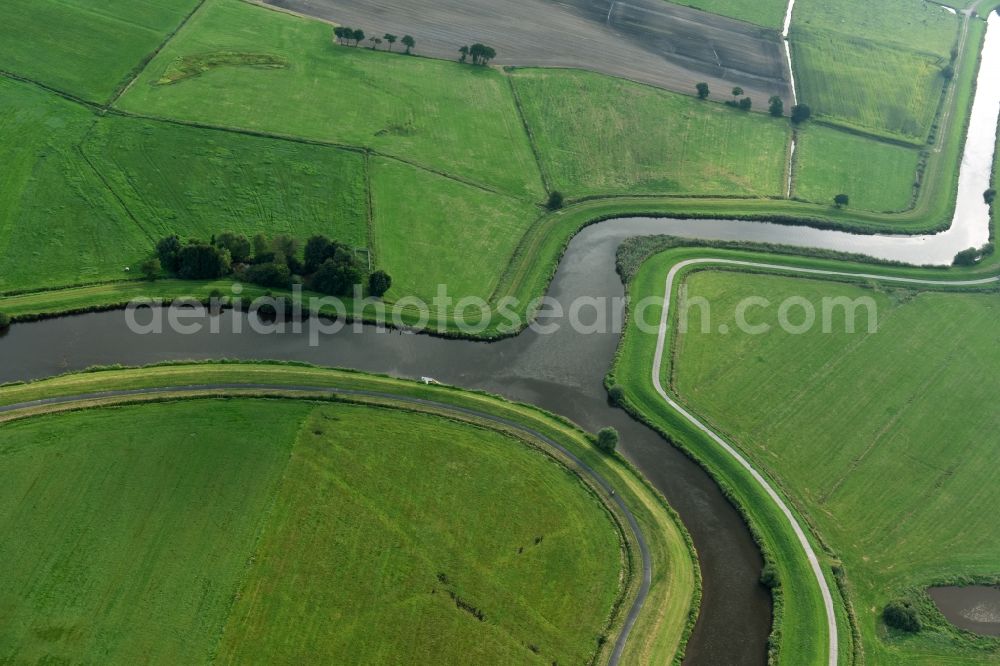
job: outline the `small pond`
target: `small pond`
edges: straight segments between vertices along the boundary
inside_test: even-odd
[[[930,588],[928,592],[935,603],[948,620],[959,628],[978,634],[992,636],[1000,636],[1000,586],[972,585],[974,586],[946,586]]]

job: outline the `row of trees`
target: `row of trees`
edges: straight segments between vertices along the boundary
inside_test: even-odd
[[[460,56],[459,63],[465,63],[471,58],[472,64],[485,66],[496,57],[497,53],[493,48],[480,43],[476,43],[469,46],[462,46],[459,50]]]
[[[415,39],[409,35],[404,35],[401,40],[397,35],[389,33],[385,33],[381,38],[373,35],[367,39],[373,50],[380,46],[383,42],[388,44],[388,51],[392,52],[394,43],[401,41],[402,45],[406,47],[405,54],[410,55],[415,47]],[[339,26],[334,28],[334,35],[339,44],[358,47],[359,43],[366,40],[366,33],[361,29],[354,29],[344,26]]]
[[[749,96],[744,96],[744,91],[741,87],[737,86],[731,89],[733,99],[726,102],[727,105],[735,107],[745,111],[750,111],[753,105],[752,100]],[[791,117],[792,123],[799,124],[811,118],[811,108],[803,103],[792,106]],[[772,96],[769,100],[769,113],[774,117],[782,117],[784,113],[784,103],[780,96]],[[711,92],[709,85],[705,82],[696,83],[696,90],[698,98],[704,100],[708,98]]]
[[[175,235],[165,237],[156,244],[156,256],[143,263],[142,270],[147,279],[155,279],[163,270],[182,279],[199,280],[217,279],[230,274],[245,282],[271,288],[287,289],[297,282],[326,295],[351,296],[355,286],[364,284],[367,276],[368,294],[381,298],[391,286],[391,277],[379,269],[366,276],[367,266],[361,264],[350,246],[322,235],[312,236],[306,241],[303,252],[298,240],[286,234],[270,238],[260,234],[249,240],[246,236],[228,232],[214,237],[207,242],[195,238],[184,243]]]

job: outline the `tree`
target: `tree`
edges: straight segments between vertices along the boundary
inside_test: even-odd
[[[298,240],[291,236],[286,234],[282,234],[275,237],[271,242],[271,249],[275,255],[282,255],[288,263],[289,267],[294,269],[298,262],[297,258],[300,245]]]
[[[352,37],[354,41],[356,46],[363,40],[365,39],[365,32],[361,29],[356,29],[352,31]]]
[[[176,273],[179,268],[179,253],[182,246],[177,234],[163,238],[156,244],[156,252],[162,266],[171,273]]]
[[[953,262],[953,266],[972,266],[979,262],[981,255],[980,251],[975,248],[971,248],[958,252],[955,256]]]
[[[558,210],[562,208],[564,204],[564,196],[560,191],[554,190],[549,195],[546,205],[549,210],[552,211]]]
[[[615,384],[608,391],[608,395],[611,402],[616,406],[620,406],[624,403],[625,397],[625,393],[623,388],[621,385]]]
[[[986,204],[991,205],[995,201],[997,193],[997,189],[990,188],[985,191],[983,195]]]
[[[752,107],[752,99],[749,97],[745,97],[740,99],[738,103],[739,108],[744,111],[750,111]]]
[[[369,276],[369,293],[374,296],[380,298],[390,289],[392,282],[391,276],[382,270],[377,270]]]
[[[5,331],[11,326],[12,320],[10,316],[4,312],[0,312],[0,331]]]
[[[744,94],[744,91],[741,87],[737,86],[732,89],[733,102],[735,103],[737,99]]]
[[[230,232],[224,232],[215,238],[214,244],[218,247],[228,250],[233,263],[246,263],[250,261],[252,254],[251,242],[243,235]]]
[[[772,117],[781,117],[784,115],[783,100],[778,96],[772,96],[769,101],[769,112]]]
[[[344,296],[350,295],[354,286],[361,283],[362,273],[354,262],[341,262],[334,259],[327,259],[312,277],[312,286],[315,290],[329,295]]]
[[[941,71],[942,76],[947,82],[954,78],[955,74],[955,68],[951,65],[946,65]]]
[[[697,95],[699,99],[706,99],[709,97],[710,91],[708,83],[701,82],[696,84]]]
[[[466,62],[470,53],[470,46],[464,45],[459,49],[460,57],[459,62],[463,64]]]
[[[797,104],[792,107],[791,118],[792,123],[799,124],[808,120],[811,116],[811,109],[808,105],[802,104]]]
[[[850,204],[849,195],[844,193],[839,194],[835,195],[834,200],[835,205],[838,209]]]
[[[898,630],[910,633],[917,633],[921,630],[922,626],[917,609],[911,601],[905,599],[893,601],[886,605],[883,611],[883,620],[887,626],[891,627]]]
[[[372,50],[376,50],[377,46],[382,43],[382,39],[374,36],[373,36],[369,38]]]
[[[228,273],[231,267],[231,262],[228,252],[213,245],[195,242],[184,246],[179,253],[179,266],[178,273],[182,279],[216,279]]]
[[[155,281],[161,273],[162,269],[162,265],[160,259],[153,257],[143,262],[140,269],[147,281]]]
[[[597,439],[597,445],[599,449],[609,454],[614,452],[620,440],[619,433],[613,428],[609,427],[605,427],[598,432]]]
[[[767,588],[772,590],[780,586],[780,581],[777,570],[773,562],[767,561],[762,569],[760,577],[760,583]]]
[[[386,33],[382,38],[389,44],[388,49],[391,53],[394,44],[397,40],[399,38],[395,35],[390,33]]]
[[[469,49],[469,54],[472,58],[473,64],[480,65],[487,65],[496,55],[496,51],[492,48],[481,43],[474,43]]]
[[[338,42],[343,43],[343,40],[350,39],[353,34],[353,30],[347,27],[343,26],[338,26],[334,28],[334,35]]]
[[[307,240],[304,253],[305,257],[305,269],[306,273],[314,273],[325,261],[333,256],[335,249],[332,241],[324,235],[314,235]]]
[[[287,289],[291,284],[291,273],[285,261],[275,261],[266,263],[253,265],[246,268],[240,275],[241,279],[247,282],[267,287]]]
[[[267,255],[271,253],[271,247],[267,237],[263,234],[256,234],[253,239],[253,250],[255,261],[260,261]]]
[[[401,41],[406,48],[405,54],[410,55],[413,48],[415,48],[415,41],[413,37],[409,35],[405,35]]]

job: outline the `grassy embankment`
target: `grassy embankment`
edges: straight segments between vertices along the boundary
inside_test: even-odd
[[[874,350],[873,355],[846,368],[831,362],[840,352],[817,354],[807,348],[806,336],[736,335],[734,297],[721,298],[721,287],[711,294],[711,335],[695,337],[706,349],[695,357],[690,370],[685,370],[689,351],[682,343],[672,343],[665,364],[664,384],[742,450],[791,503],[802,521],[813,527],[814,546],[821,556],[830,587],[836,592],[839,588],[836,572],[840,566],[846,570],[848,595],[854,612],[860,616],[861,644],[854,644],[847,606],[840,604],[837,611],[842,654],[880,649],[871,647],[877,609],[869,608],[875,596],[882,604],[905,586],[887,590],[882,579],[871,576],[862,582],[870,588],[868,596],[856,595],[859,582],[853,575],[859,558],[872,555],[870,550],[849,552],[870,523],[848,515],[830,516],[827,508],[802,504],[803,493],[810,494],[810,481],[789,473],[789,460],[795,459],[812,474],[836,473],[831,467],[817,468],[816,461],[832,453],[849,468],[852,454],[839,449],[848,432],[868,432],[854,429],[857,418],[842,419],[850,403],[853,410],[865,411],[872,424],[892,417],[885,408],[872,408],[871,402],[886,398],[879,389],[858,391],[858,375],[874,381],[895,382],[894,370],[901,362],[887,360],[900,353],[911,359],[925,357],[913,348],[922,328],[913,325],[906,342],[898,345],[901,335],[871,336],[892,349]],[[776,640],[783,660],[822,662],[825,652],[825,616],[814,578],[784,517],[745,471],[714,444],[664,404],[650,381],[656,335],[638,331],[634,311],[609,380],[623,385],[627,393],[631,410],[668,432],[674,440],[709,469],[742,509],[770,561],[775,564],[781,582]],[[875,267],[804,256],[765,255],[743,250],[688,248],[669,249],[644,262],[629,284],[632,307],[644,297],[662,295],[664,278],[669,268],[686,259],[709,256],[841,271],[947,279],[953,272],[931,272],[899,267]],[[787,430],[784,448],[777,449],[768,429],[773,411],[750,409],[750,402],[762,402],[791,416],[789,391],[801,398],[821,384],[823,390],[810,405],[797,404],[793,417],[819,428],[830,426],[820,439],[801,435],[802,430]],[[741,297],[749,295],[766,296],[776,304],[770,309],[753,309],[753,323],[774,323],[779,296],[766,289],[751,289],[757,280],[783,280],[796,288],[808,282],[794,278],[769,278],[723,272],[727,289]],[[725,400],[746,407],[742,412],[760,426],[754,446],[745,446],[743,425],[719,406]],[[912,292],[887,286],[875,292],[883,305],[905,308]],[[863,290],[847,277],[841,281],[823,284],[821,295],[847,295]],[[818,368],[826,363],[825,373],[833,367],[842,381],[829,383],[797,374],[803,368]],[[826,528],[826,521],[835,521],[841,530],[852,524],[856,539],[836,542]],[[993,301],[994,295],[964,293],[935,296],[935,300],[978,299],[979,305]],[[645,311],[645,322],[657,323],[661,314],[659,304]],[[818,336],[850,348],[852,336]],[[883,492],[907,496],[919,488],[885,488]],[[910,363],[906,376],[919,378],[921,365]],[[863,492],[852,494],[852,502],[869,502],[873,499]],[[695,308],[689,320],[694,328],[699,326],[701,310]],[[699,396],[711,395],[709,412],[692,392]],[[715,355],[717,343],[725,343],[728,354]],[[879,538],[889,552],[901,545]],[[781,395],[768,387],[769,382],[786,387]],[[687,384],[673,385],[679,368]],[[828,409],[838,391],[842,407]],[[717,273],[690,272],[697,279]],[[730,335],[718,333],[720,325],[727,325]],[[781,372],[765,373],[763,367],[781,368]],[[877,511],[880,503],[868,503],[868,511]],[[717,393],[724,385],[734,389],[728,393]],[[928,447],[938,446],[927,433]],[[924,417],[933,420],[935,412],[930,409]],[[991,418],[989,409],[976,418]],[[890,473],[884,468],[878,471],[883,479]],[[676,305],[671,330],[676,331]],[[989,308],[976,317],[990,317]],[[797,345],[789,346],[788,339],[797,339]],[[863,315],[858,330],[865,330]],[[752,287],[736,289],[743,282]],[[895,568],[896,561],[882,565]],[[767,350],[753,346],[768,344]]]
[[[690,629],[699,586],[688,539],[663,501],[621,458],[602,455],[573,425],[532,408],[485,395],[356,373],[292,365],[218,363],[101,370],[0,388],[0,404],[120,389],[246,383],[289,387],[270,396],[302,399],[269,404],[267,424],[259,424],[261,389],[99,398],[72,405],[35,407],[3,416],[0,437],[14,494],[45,469],[47,496],[44,512],[11,500],[5,521],[52,525],[11,546],[73,557],[72,538],[82,534],[89,551],[72,580],[51,577],[45,594],[66,597],[66,586],[91,580],[53,623],[52,606],[29,608],[8,629],[11,638],[41,626],[56,643],[14,642],[47,653],[93,646],[96,637],[124,656],[135,652],[239,659],[241,649],[288,659],[305,650],[333,654],[348,641],[359,658],[433,652],[463,661],[473,652],[485,659],[584,660],[597,648],[597,633],[615,634],[634,593],[635,575],[609,629],[604,628],[621,585],[619,531],[608,518],[625,525],[611,498],[552,460],[562,456],[522,428],[530,428],[567,448],[611,484],[635,516],[650,547],[653,575],[650,594],[625,650],[626,663],[670,662]],[[125,526],[97,541],[94,530],[81,529],[106,505],[121,506],[121,492],[129,493],[129,506],[146,507],[167,517],[154,531],[136,533]],[[108,593],[97,571],[131,569],[136,547],[148,553],[127,591],[131,602],[94,618],[90,612]],[[317,393],[291,387],[376,391],[387,395],[316,402]],[[15,558],[28,564],[6,573],[20,585],[52,560]],[[149,475],[184,488],[165,505]],[[517,428],[450,411],[450,405],[517,422]],[[485,613],[482,621],[457,607],[449,591]],[[135,615],[156,612],[159,621],[134,632]],[[222,473],[228,502],[204,502],[205,493],[217,493]],[[283,640],[262,628],[264,619],[288,627]],[[630,530],[624,528],[632,572],[638,565]],[[184,587],[198,600],[172,590],[193,577],[205,582]],[[174,545],[183,539],[192,557],[176,559]],[[229,505],[239,506],[240,521],[223,520]],[[161,594],[142,594],[147,581],[157,580]],[[436,405],[403,402],[407,397],[434,400]],[[212,447],[191,432],[211,432]],[[304,598],[283,589],[311,590]],[[137,511],[121,520],[139,520],[145,513]],[[231,400],[205,400],[224,393]],[[149,422],[158,424],[150,442]],[[380,603],[368,603],[375,589]],[[110,407],[148,401],[155,404]]]

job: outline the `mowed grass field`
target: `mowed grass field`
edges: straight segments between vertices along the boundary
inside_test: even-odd
[[[920,156],[917,149],[878,141],[818,124],[813,124],[798,133],[793,197],[832,206],[834,197],[841,192],[850,196],[850,207],[882,212],[903,211],[912,205],[917,169]]]
[[[435,295],[439,284],[446,284],[449,294],[456,297],[473,296],[489,299],[522,236],[543,212],[531,203],[471,186],[394,160],[376,159],[372,161],[372,188],[375,252],[377,262],[394,276],[390,297],[417,296],[429,302]]]
[[[0,654],[5,661],[235,662],[317,660],[357,663],[396,662],[423,655],[454,664],[478,657],[503,661],[580,663],[592,657],[619,591],[622,556],[619,532],[601,503],[567,468],[512,437],[431,415],[354,405],[235,398],[191,400],[88,410],[20,420],[0,427],[0,455],[3,459],[0,526],[19,537],[0,544],[5,564],[0,597],[6,620],[0,628]]]
[[[197,0],[108,0],[98,3],[82,0],[7,0],[4,4],[3,22],[0,26],[0,69],[35,80],[94,102],[104,102],[110,98],[148,54],[155,50],[197,5]]]
[[[789,132],[787,123],[614,78],[581,71],[528,69],[515,71],[513,79],[551,186],[569,196],[658,193],[746,196],[780,196],[783,192],[783,178]]]
[[[152,62],[118,104],[130,111],[369,147],[524,197],[543,199],[542,185],[526,134],[518,116],[507,82],[499,72],[446,62],[334,45],[331,25],[284,14],[236,0],[209,0]],[[280,59],[286,66],[260,67],[226,64],[171,84],[157,83],[186,57],[214,54],[262,54]]]
[[[773,28],[780,31],[783,25],[787,4],[784,0],[683,0],[677,3],[721,15],[756,24],[764,27]]]
[[[151,240],[131,221],[77,149],[95,119],[89,110],[28,85],[0,78],[0,137],[6,162],[0,172],[0,291],[90,282],[124,276],[123,268],[152,249]]]
[[[359,153],[326,147],[112,116],[100,120],[84,142],[83,150],[150,237],[159,238],[176,232],[181,238],[207,238],[227,230],[248,235],[287,233],[303,241],[318,232],[356,247],[367,247],[367,201],[364,157]]]
[[[923,142],[929,134],[945,82],[942,72],[949,59],[929,53],[883,45],[875,41],[823,30],[799,27],[794,31],[793,56],[800,99],[811,106],[817,116],[876,134],[905,139],[917,143]],[[913,49],[923,48],[918,42]]]
[[[705,297],[711,305],[712,333],[702,334],[697,323],[676,340],[671,384],[685,402],[733,441],[788,492],[844,564],[867,659],[873,663],[995,663],[1000,656],[998,643],[953,632],[928,601],[922,605],[924,632],[910,638],[888,633],[878,618],[887,601],[904,594],[920,595],[927,584],[968,576],[997,576],[996,540],[1000,537],[1000,521],[994,508],[1000,500],[1000,489],[992,478],[997,458],[1000,415],[994,404],[1000,388],[1000,356],[997,352],[999,303],[995,294],[923,293],[831,283],[780,276],[708,271],[692,274],[687,281],[689,297]],[[789,335],[778,328],[777,305],[790,296],[805,298],[821,313],[823,297],[872,298],[877,306],[878,333],[868,333],[865,308],[860,308],[856,333],[846,333],[841,313],[832,317],[832,333],[823,333],[820,321],[808,335]],[[740,334],[733,317],[738,303],[747,296],[768,297],[772,307],[752,310],[751,322],[771,324],[772,332],[761,335]],[[801,323],[801,308],[792,308],[791,321]],[[729,325],[729,335],[718,334],[719,325]]]
[[[948,56],[957,39],[960,19],[937,4],[923,0],[879,0],[878,4],[866,0],[796,0],[792,26],[793,39],[799,28],[832,30],[846,36],[852,36],[886,44],[894,44],[903,48],[929,52],[941,56]]]

